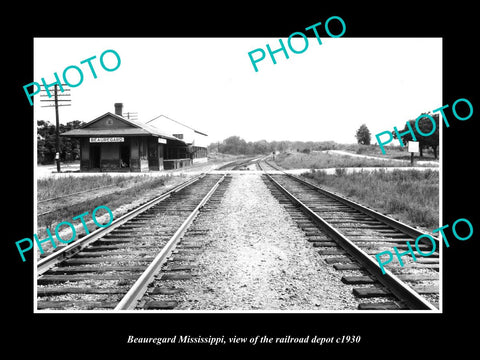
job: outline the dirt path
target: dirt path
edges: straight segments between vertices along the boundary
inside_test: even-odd
[[[365,158],[377,160],[400,162],[405,163],[409,163],[410,161],[411,160],[394,159],[386,157],[381,157],[359,154],[355,154],[350,152],[339,150],[325,150],[324,153],[329,154],[333,154],[344,155],[348,156]],[[438,166],[440,162],[436,161],[430,161],[416,160],[415,158],[415,163],[419,165],[425,165]]]

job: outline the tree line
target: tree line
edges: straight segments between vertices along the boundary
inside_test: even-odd
[[[294,150],[307,153],[313,150],[326,150],[335,148],[335,142],[331,141],[286,141],[270,141],[262,140],[251,142],[253,141],[248,142],[238,136],[231,136],[220,142],[211,143],[208,147],[208,152],[216,152],[235,155],[244,155],[267,154],[278,151],[281,152],[288,150]]]
[[[44,164],[50,164],[54,162],[56,151],[56,134],[55,125],[48,121],[38,120],[37,123],[37,163]],[[60,161],[71,161],[79,159],[80,155],[79,140],[71,138],[61,137],[60,140]],[[59,124],[59,133],[61,133],[78,128],[85,124],[84,122],[77,120],[66,123],[68,124]]]

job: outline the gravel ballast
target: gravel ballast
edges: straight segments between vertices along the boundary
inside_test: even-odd
[[[243,174],[234,176],[221,202],[210,211],[200,214],[192,227],[200,229],[210,229],[207,233],[198,238],[204,245],[201,252],[196,259],[192,279],[177,281],[156,279],[153,287],[170,288],[182,288],[180,292],[168,295],[147,295],[147,300],[162,301],[177,301],[178,305],[175,310],[306,310],[356,310],[359,302],[352,293],[352,287],[344,284],[340,281],[342,274],[324,262],[301,230],[297,226],[283,206],[274,198],[258,174]]]

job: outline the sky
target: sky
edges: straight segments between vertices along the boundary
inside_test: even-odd
[[[79,86],[71,89],[71,106],[58,108],[61,124],[76,120],[88,122],[108,112],[114,112],[114,103],[122,102],[124,112],[138,112],[138,121],[146,122],[162,114],[207,134],[211,142],[221,141],[229,136],[236,135],[248,141],[268,140],[333,141],[341,143],[356,143],[355,132],[364,122],[369,129],[375,144],[375,134],[397,127],[401,130],[407,120],[442,106],[442,38],[322,38],[322,45],[314,38],[308,38],[308,47],[302,54],[295,54],[287,47],[287,38],[282,38],[290,59],[281,52],[274,54],[277,64],[273,64],[266,49],[268,43],[273,51],[280,47],[279,38],[35,38],[34,43],[34,81],[40,83],[43,77],[47,84],[55,82],[54,71],[61,78],[65,68],[73,64],[82,70],[84,78]],[[99,57],[105,50],[116,50],[122,62],[116,71],[107,72],[101,67]],[[41,108],[40,95],[34,95],[34,120],[47,120],[55,124],[55,108]],[[247,53],[261,47],[266,53],[265,59],[257,63],[256,73]],[[117,59],[108,52],[104,58],[107,67],[114,67]],[[67,77],[72,84],[80,81],[75,70],[68,70]],[[79,63],[93,56],[97,57],[91,61],[97,76],[95,80],[87,63]],[[302,38],[295,38],[291,45],[297,50],[305,47]]]

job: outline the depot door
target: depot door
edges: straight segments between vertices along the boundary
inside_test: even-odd
[[[130,166],[130,144],[122,144],[120,147],[120,164],[121,168],[129,168]]]
[[[149,139],[148,144],[148,162],[149,170],[159,170],[159,163],[158,148],[158,144],[155,138],[151,139]]]
[[[99,169],[100,168],[101,150],[101,146],[98,144],[92,144],[90,147],[90,154],[91,168],[95,169]]]

